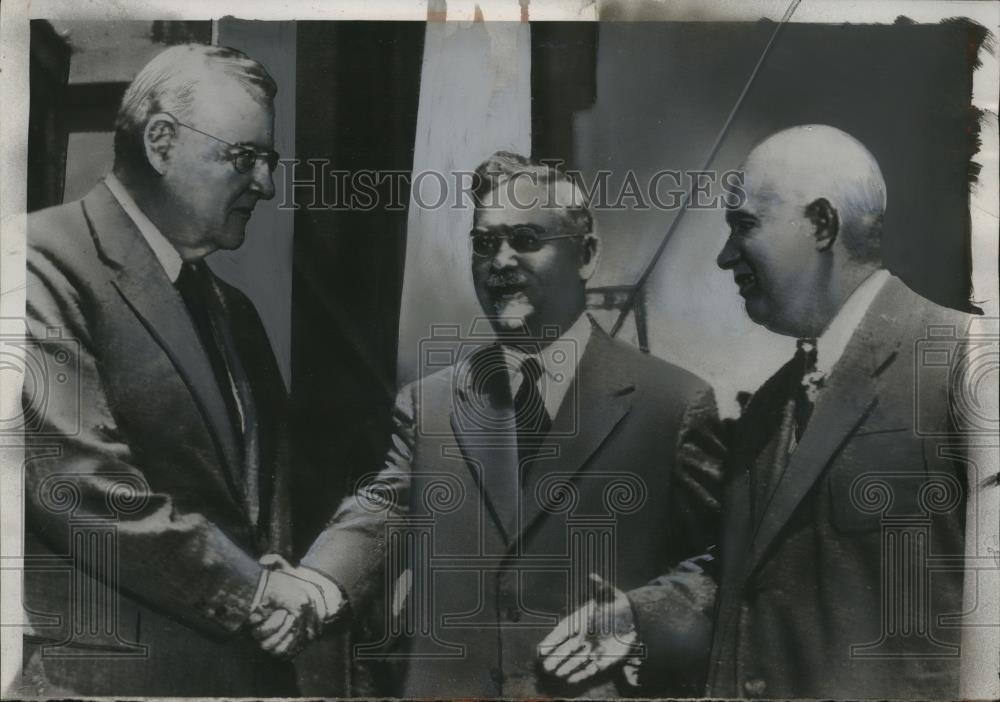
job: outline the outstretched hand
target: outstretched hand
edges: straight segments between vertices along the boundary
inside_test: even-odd
[[[538,656],[546,672],[570,684],[576,684],[622,663],[632,656],[638,640],[631,605],[625,593],[592,573],[590,578],[597,588],[594,598],[560,621],[538,646]]]

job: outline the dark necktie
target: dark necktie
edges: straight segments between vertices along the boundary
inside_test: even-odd
[[[519,462],[523,464],[525,460],[534,456],[551,427],[551,421],[538,385],[543,372],[541,363],[537,357],[528,357],[522,363],[520,368],[522,380],[513,400],[518,441]]]
[[[255,407],[249,382],[239,357],[224,302],[206,264],[199,261],[184,263],[175,285],[184,301],[203,347],[210,361],[217,385],[225,401],[231,422],[237,430],[242,450],[240,470],[252,519],[256,524],[259,511],[258,496],[259,441]]]
[[[230,419],[236,427],[243,427],[242,409],[239,405],[230,361],[226,357],[222,336],[219,332],[213,311],[215,295],[206,265],[201,262],[193,263],[187,262],[182,265],[181,271],[175,284],[183,299],[194,324],[201,343],[211,363],[216,383],[225,400]]]
[[[816,374],[817,352],[815,339],[799,339],[794,357],[782,367],[760,392],[765,418],[762,435],[770,437],[766,445],[761,446],[757,467],[754,473],[755,491],[754,520],[761,518],[788,464],[790,454],[794,452],[806,429],[813,410],[815,390],[822,386],[822,380]]]

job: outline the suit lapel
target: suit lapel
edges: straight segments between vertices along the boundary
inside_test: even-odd
[[[889,281],[877,297],[849,342],[841,358],[831,372],[828,386],[820,396],[808,425],[765,509],[755,536],[751,568],[759,564],[777,535],[825,469],[835,453],[871,412],[878,400],[878,376],[894,359],[898,345],[893,322],[889,313],[905,285],[894,279]]]
[[[556,448],[548,453],[543,449],[534,460],[524,466],[525,475],[521,502],[524,506],[519,534],[523,534],[542,514],[552,511],[554,507],[538,485],[546,478],[558,475],[560,480],[572,480],[630,410],[636,385],[613,341],[595,324],[592,335],[580,361],[575,378],[564,399],[545,444]]]
[[[221,463],[227,468],[226,477],[231,489],[244,501],[242,481],[236,478],[240,473],[240,453],[237,433],[228,412],[209,360],[200,343],[197,333],[181,298],[139,231],[103,182],[93,189],[84,199],[83,204],[96,243],[103,256],[111,263],[114,273],[112,282],[149,333],[170,358],[201,410],[221,453]]]

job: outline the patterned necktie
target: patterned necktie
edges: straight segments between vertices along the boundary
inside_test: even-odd
[[[794,393],[794,430],[796,443],[801,440],[812,414],[813,408],[819,392],[825,384],[825,374],[817,370],[817,364],[818,356],[816,339],[798,339],[797,344],[796,358],[800,373],[800,381]]]
[[[539,389],[539,381],[542,376],[542,365],[537,357],[528,357],[522,363],[520,368],[522,380],[513,400],[516,427],[518,436],[518,452],[520,464],[536,454],[541,443],[551,428],[551,420],[546,409],[543,397]]]
[[[755,497],[752,509],[754,523],[761,518],[805,430],[811,416],[816,395],[822,384],[822,379],[816,370],[817,355],[815,339],[799,339],[796,353],[760,391],[764,421],[759,435],[767,439],[754,450],[757,465],[753,472],[753,493]]]

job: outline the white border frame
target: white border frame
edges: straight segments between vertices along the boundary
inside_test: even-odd
[[[216,19],[225,15],[262,20],[426,20],[429,12],[445,12],[448,21],[473,21],[478,6],[487,21],[519,21],[523,10],[518,0],[384,0],[346,0],[326,3],[286,0],[141,0],[125,5],[118,0],[78,0],[72,4],[55,0],[5,0],[0,7],[0,101],[3,106],[0,134],[0,334],[23,333],[25,265],[25,220],[28,116],[29,22],[33,18],[91,20],[160,19]],[[998,94],[1000,87],[997,56],[984,50],[974,83],[974,105],[988,112],[982,126],[982,148],[975,158],[982,166],[979,182],[971,196],[974,298],[981,303],[987,317],[999,317],[998,232]],[[21,627],[11,624],[22,617],[19,556],[23,542],[23,482],[21,478],[22,450],[18,442],[0,435],[0,593],[2,597],[0,639],[2,665],[0,687],[6,697],[20,667]],[[1000,3],[995,0],[972,1],[916,0],[805,0],[795,10],[792,22],[835,23],[848,22],[891,23],[901,14],[921,23],[932,23],[948,17],[967,16],[1000,37]],[[710,5],[702,0],[680,0],[662,5],[659,20],[752,21],[766,16],[778,21],[790,5],[786,0],[717,0]],[[1000,631],[995,625],[977,631],[978,660],[963,662],[964,697],[986,699],[1000,696],[997,668],[1000,664]],[[532,20],[596,20],[601,3],[584,0],[535,0],[526,6]],[[0,417],[15,417],[20,403],[20,380],[0,375]],[[1000,523],[1000,488],[990,495],[991,504],[980,503],[980,524],[993,525],[993,538]],[[982,460],[996,464],[997,450],[986,446]],[[994,579],[1000,592],[1000,571]]]

